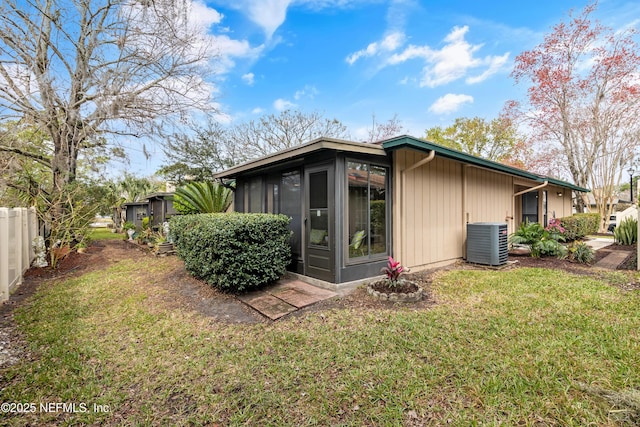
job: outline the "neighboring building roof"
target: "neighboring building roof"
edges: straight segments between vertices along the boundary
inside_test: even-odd
[[[319,138],[310,142],[256,159],[215,174],[215,178],[229,178],[245,172],[263,167],[285,162],[315,152],[325,149],[354,153],[386,156],[387,152],[403,148],[407,148],[425,152],[435,151],[436,155],[487,169],[512,175],[542,183],[546,180],[551,184],[571,189],[580,192],[587,192],[591,191],[568,182],[557,179],[539,175],[520,169],[464,153],[424,140],[405,135],[386,140],[375,144],[349,141],[330,138]]]
[[[147,200],[154,198],[163,199],[167,197],[173,197],[174,193],[172,192],[157,192],[155,193],[150,194],[146,196],[145,195],[145,200],[149,201]]]
[[[474,156],[433,143],[428,141],[405,135],[383,141],[382,144],[385,150],[392,151],[402,148],[408,148],[425,152],[435,151],[436,155],[495,171],[501,172],[527,179],[533,180],[541,183],[547,181],[552,184],[568,188],[580,192],[589,192],[590,190],[565,181],[540,175],[493,161]]]
[[[149,202],[145,199],[143,200],[142,200],[134,202],[127,202],[122,204],[122,206],[136,206],[147,205],[148,203]]]

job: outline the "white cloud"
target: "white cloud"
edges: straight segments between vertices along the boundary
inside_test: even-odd
[[[396,31],[389,34],[379,41],[370,43],[366,48],[353,53],[347,56],[346,61],[351,65],[361,58],[374,56],[381,53],[394,51],[400,47],[404,42],[406,38],[404,32]]]
[[[237,0],[233,6],[243,13],[263,30],[267,39],[271,39],[276,30],[283,24],[286,18],[287,9],[294,0]]]
[[[241,77],[244,82],[248,85],[251,86],[253,86],[255,77],[253,73],[246,73]]]
[[[298,105],[290,101],[280,98],[276,100],[275,100],[273,104],[273,107],[278,111],[282,111],[288,109],[296,108],[297,106]]]
[[[319,92],[315,86],[309,85],[304,85],[306,86],[302,89],[295,92],[294,97],[295,100],[299,100],[303,98],[314,99],[317,94],[319,94]]]
[[[254,114],[262,114],[264,111],[264,109],[260,107],[257,107],[255,108],[251,111],[253,115]]]
[[[467,84],[472,84],[479,83],[483,81],[503,68],[508,61],[510,53],[508,52],[501,56],[497,56],[489,57],[485,58],[485,63],[488,63],[489,66],[484,72],[477,76],[469,77],[465,80]]]
[[[231,6],[243,13],[263,30],[267,39],[270,40],[279,27],[285,22],[288,9],[294,4],[297,6],[303,6],[314,11],[329,9],[347,8],[354,4],[361,3],[366,3],[372,0],[235,0]]]
[[[482,73],[474,77],[469,77],[466,81],[470,84],[477,83],[484,80],[501,69],[508,60],[510,53],[506,53],[500,56],[488,56],[482,59],[474,56],[483,46],[482,44],[472,45],[465,40],[465,36],[469,29],[468,25],[463,27],[455,27],[444,39],[445,45],[440,49],[434,49],[426,45],[420,46],[410,45],[403,51],[390,56],[387,61],[387,65],[396,65],[414,59],[423,59],[425,63],[420,82],[420,86],[434,87],[446,84],[464,77],[472,69],[487,67]]]
[[[210,43],[216,58],[214,62],[215,71],[220,74],[224,74],[235,66],[235,58],[241,58],[254,59],[258,57],[263,50],[264,46],[252,47],[247,40],[235,40],[226,35],[212,35],[210,38]]]
[[[472,96],[461,94],[446,94],[438,99],[429,107],[429,111],[438,114],[442,114],[451,113],[457,111],[463,104],[468,103],[473,103],[474,100]]]
[[[210,8],[202,1],[195,0],[191,3],[191,7],[189,11],[189,22],[201,29],[208,30],[213,24],[219,24],[222,20],[224,15],[223,15],[214,9]]]

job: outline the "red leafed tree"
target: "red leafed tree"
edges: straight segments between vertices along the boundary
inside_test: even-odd
[[[598,212],[606,219],[611,212],[611,205],[622,176],[623,169],[632,162],[640,133],[640,58],[634,30],[613,31],[589,19],[598,5],[594,2],[586,7],[579,16],[569,15],[569,21],[557,24],[538,46],[517,56],[512,76],[519,83],[529,83],[527,104],[512,103],[520,117],[526,121],[531,131],[532,142],[544,147],[547,152],[552,152],[557,147],[575,183],[580,186],[593,189]],[[578,203],[579,207],[583,207],[587,199],[584,193]]]

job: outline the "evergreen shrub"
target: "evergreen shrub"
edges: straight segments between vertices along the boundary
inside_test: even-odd
[[[284,275],[291,258],[290,239],[291,233],[288,226],[290,220],[287,216],[267,214],[218,213],[210,214],[178,215],[171,218],[170,225],[171,234],[177,254],[184,260],[186,269],[194,276],[223,291],[238,292],[254,289],[275,281]]]
[[[568,217],[560,218],[561,226],[565,229],[564,236],[568,242],[580,239],[590,234],[598,233],[601,216],[597,213],[579,213]]]

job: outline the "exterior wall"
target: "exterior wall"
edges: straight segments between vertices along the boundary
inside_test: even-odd
[[[552,217],[559,218],[568,217],[573,215],[573,210],[572,191],[565,188],[550,185],[548,188],[548,216],[550,220]]]
[[[463,193],[462,166],[459,162],[455,162],[437,157],[427,164],[404,173],[401,172],[428,156],[415,151],[405,150],[394,151],[393,186],[393,254],[404,266],[413,267],[455,259],[462,257],[463,241],[463,218],[462,197]]]
[[[494,172],[436,156],[432,161],[412,170],[402,172],[418,162],[427,158],[427,154],[404,149],[394,152],[394,183],[393,206],[394,213],[393,236],[393,255],[404,265],[412,268],[445,263],[465,256],[466,234],[466,222],[507,222],[508,232],[512,233],[516,224],[515,213],[514,178],[508,175]],[[530,186],[540,185],[536,183]]]
[[[507,223],[509,234],[513,233],[522,220],[522,195],[513,196],[518,192],[541,185],[540,182],[524,180],[502,173],[467,165],[437,156],[427,163],[411,170],[413,165],[427,158],[428,154],[406,149],[394,151],[393,166],[393,256],[406,266],[412,268],[441,264],[465,257],[466,237],[466,223],[493,222]],[[547,191],[547,219],[558,218],[572,215],[572,195],[570,190],[558,186],[548,185],[535,191],[539,194],[538,214],[541,222],[543,217],[543,192]]]

